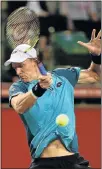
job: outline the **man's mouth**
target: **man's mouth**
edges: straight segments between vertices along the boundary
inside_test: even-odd
[[[23,79],[28,78],[25,76],[18,76]]]

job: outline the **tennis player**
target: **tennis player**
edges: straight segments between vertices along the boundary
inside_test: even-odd
[[[46,75],[41,75],[37,63],[37,56],[36,51],[34,48],[29,51],[25,54],[24,52],[29,45],[25,44],[21,44],[14,49],[9,60],[5,62],[5,66],[12,64],[12,66],[15,70],[20,79],[16,82],[12,84],[9,90],[9,100],[10,104],[14,109],[20,116],[23,122],[27,132],[27,137],[32,159],[30,169],[89,169],[89,162],[79,155],[78,151],[77,138],[75,130],[75,125],[74,102],[74,88],[77,82],[80,83],[94,83],[100,81],[100,71],[101,57],[99,56],[101,53],[101,39],[100,41],[101,34],[101,30],[95,38],[95,34],[96,30],[93,30],[91,40],[89,43],[84,43],[79,41],[78,43],[86,47],[92,54],[92,62],[90,66],[87,70],[82,70],[78,67],[57,69]],[[69,119],[69,123],[64,127],[59,126],[55,123],[56,117],[60,114],[64,114],[68,115]]]

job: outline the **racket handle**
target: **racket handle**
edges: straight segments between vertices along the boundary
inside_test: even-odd
[[[40,71],[42,75],[47,75],[47,72],[43,64],[40,62],[38,65]]]

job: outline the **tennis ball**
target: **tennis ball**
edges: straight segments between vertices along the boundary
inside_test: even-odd
[[[64,126],[63,127],[67,125],[69,123],[69,119],[67,115],[63,114],[61,114],[57,116],[56,119],[56,124],[60,126]]]

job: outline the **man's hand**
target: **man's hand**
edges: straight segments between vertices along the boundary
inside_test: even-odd
[[[91,40],[87,43],[86,43],[79,41],[77,43],[85,47],[89,50],[89,52],[95,55],[100,55],[101,53],[101,30],[99,31],[97,37],[95,37],[96,29],[93,29],[91,37]]]
[[[46,89],[50,87],[52,83],[53,82],[52,77],[50,73],[46,74],[48,75],[41,75],[39,78],[39,83],[41,87]]]

